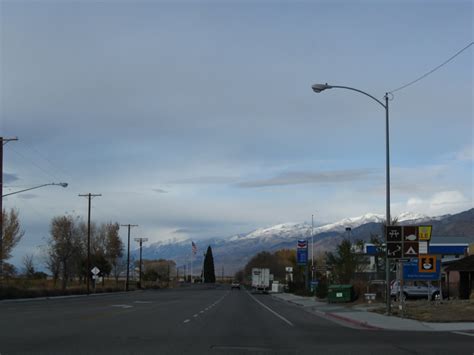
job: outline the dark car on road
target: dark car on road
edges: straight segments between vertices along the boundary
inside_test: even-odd
[[[239,282],[235,281],[233,281],[231,285],[231,289],[233,290],[234,289],[239,289],[239,291],[241,287]]]

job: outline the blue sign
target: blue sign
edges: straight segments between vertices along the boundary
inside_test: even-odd
[[[418,258],[408,262],[404,262],[403,267],[403,276],[404,280],[439,280],[440,276],[441,265],[441,261],[438,259],[436,262],[436,272],[431,273],[423,272],[419,272]]]
[[[308,245],[306,240],[298,240],[297,247],[297,264],[300,265],[307,265],[308,259]]]
[[[299,249],[301,248],[297,249],[297,264],[300,265],[306,265],[308,261],[308,249]]]

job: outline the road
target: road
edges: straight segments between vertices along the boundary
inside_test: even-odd
[[[352,325],[343,325],[305,311],[300,307],[275,299],[268,295],[254,295],[244,290],[231,290],[226,286],[194,286],[175,289],[20,302],[0,302],[0,354],[173,354],[384,354],[474,354],[474,338],[450,333],[435,333],[397,332],[356,328]]]

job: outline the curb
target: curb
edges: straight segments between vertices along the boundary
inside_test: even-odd
[[[334,314],[335,313],[317,311],[319,314],[319,312],[325,315],[326,316],[334,318],[349,323],[369,329],[374,330],[383,330],[386,328],[382,328],[375,326],[371,325],[364,321],[359,321],[349,318]]]

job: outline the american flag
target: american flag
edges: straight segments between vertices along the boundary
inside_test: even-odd
[[[193,255],[196,255],[197,251],[197,247],[195,243],[192,241],[192,251]]]

